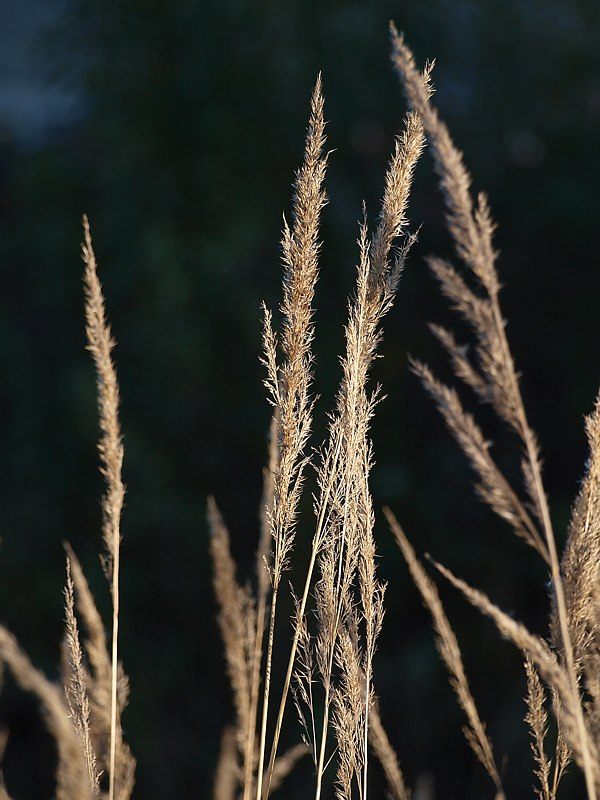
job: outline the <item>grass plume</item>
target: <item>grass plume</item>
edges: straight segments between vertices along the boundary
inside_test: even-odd
[[[317,800],[334,794],[337,800],[368,800],[373,754],[380,763],[391,800],[411,800],[398,756],[382,724],[376,690],[376,651],[384,617],[385,584],[379,576],[375,533],[378,510],[369,485],[376,455],[370,427],[382,389],[370,386],[374,362],[379,354],[384,320],[392,308],[407,257],[417,237],[408,231],[408,204],[416,165],[428,139],[445,201],[447,225],[460,266],[433,256],[426,261],[445,298],[471,331],[473,346],[463,345],[451,329],[435,325],[430,328],[449,358],[456,380],[488,407],[519,442],[520,473],[512,483],[496,462],[491,441],[454,386],[443,384],[429,367],[414,358],[412,365],[476,475],[476,493],[541,559],[551,578],[548,635],[535,634],[499,608],[489,597],[434,561],[435,567],[518,648],[524,660],[527,685],[525,721],[529,727],[538,800],[557,800],[567,766],[572,760],[584,777],[587,800],[597,800],[600,782],[600,394],[586,423],[589,457],[570,520],[566,547],[560,559],[543,482],[540,449],[526,414],[501,307],[493,222],[486,196],[471,193],[471,176],[432,102],[431,63],[419,72],[409,48],[392,24],[393,61],[410,105],[389,160],[379,215],[371,228],[363,209],[353,290],[348,300],[340,379],[323,442],[313,447],[315,296],[321,256],[321,217],[327,201],[324,185],[327,164],[323,90],[320,74],[313,89],[303,159],[295,176],[290,221],[284,220],[281,241],[283,276],[279,314],[263,307],[263,367],[272,414],[259,515],[256,560],[250,581],[239,578],[227,525],[213,497],[206,502],[214,589],[235,718],[223,733],[212,789],[213,800],[268,800],[307,753],[313,760],[312,784],[303,792]],[[95,366],[100,431],[98,453],[105,489],[102,501],[103,564],[113,606],[109,637],[79,560],[67,543],[62,687],[38,672],[10,632],[0,625],[0,666],[7,665],[20,686],[37,697],[57,746],[56,800],[131,800],[136,763],[123,735],[122,716],[130,689],[119,655],[121,517],[125,496],[119,386],[113,356],[114,342],[108,322],[88,220],[83,217],[83,250],[87,347]],[[508,779],[499,768],[488,731],[471,692],[460,648],[436,587],[393,513],[383,511],[433,623],[436,645],[465,718],[464,737],[493,784],[496,800],[505,800]],[[305,565],[296,556],[299,515],[311,471],[314,466],[313,515]],[[303,741],[282,747],[282,730],[290,692],[294,695]],[[281,620],[287,574],[290,578],[291,620]],[[281,648],[284,675],[272,671]],[[0,800],[10,798],[0,770]],[[7,737],[0,732],[1,754]]]
[[[450,265],[433,259],[430,265],[444,293],[473,329],[476,341],[477,365],[471,364],[451,336],[441,331],[437,336],[450,351],[456,375],[474,390],[480,399],[490,404],[496,413],[519,437],[524,454],[521,462],[522,490],[534,513],[536,529],[531,529],[515,503],[516,514],[509,509],[515,493],[507,490],[506,484],[499,472],[489,480],[491,467],[483,441],[474,446],[462,422],[472,422],[462,412],[451,390],[434,380],[426,369],[420,368],[426,386],[434,395],[450,428],[480,475],[483,498],[505,518],[511,517],[515,532],[535,547],[550,567],[555,608],[555,629],[564,662],[564,675],[570,696],[569,705],[575,732],[589,800],[596,800],[596,789],[594,751],[587,732],[579,686],[576,659],[557,547],[541,473],[541,463],[537,439],[528,422],[519,386],[519,379],[510,350],[499,300],[500,285],[495,264],[497,255],[493,245],[494,226],[486,197],[481,193],[474,202],[470,192],[471,179],[462,157],[432,104],[431,65],[427,65],[422,73],[417,69],[412,53],[392,23],[392,60],[400,77],[409,103],[420,115],[429,140],[446,205],[446,221],[458,256],[479,286],[481,293],[475,293]],[[485,455],[485,459],[477,459],[476,450]],[[470,434],[477,434],[472,424]]]
[[[83,216],[84,236],[82,254],[85,266],[84,280],[87,347],[92,356],[97,371],[98,404],[101,435],[98,444],[101,472],[104,476],[107,488],[103,500],[103,538],[105,547],[104,566],[111,590],[113,612],[112,619],[110,756],[109,777],[109,800],[119,798],[114,787],[118,754],[117,749],[121,747],[119,714],[117,698],[118,670],[118,648],[120,545],[121,541],[120,522],[125,493],[125,488],[122,480],[123,446],[118,412],[119,402],[119,390],[116,372],[111,354],[115,344],[106,318],[104,300],[98,274],[88,218]]]

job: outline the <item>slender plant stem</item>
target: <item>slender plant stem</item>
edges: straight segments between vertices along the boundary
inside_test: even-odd
[[[367,666],[366,684],[365,697],[365,712],[364,727],[363,746],[364,750],[363,757],[363,800],[367,800],[367,786],[368,764],[368,739],[369,717],[371,682],[370,676],[371,670],[370,657]]]
[[[268,796],[276,757],[280,734],[296,656],[300,635],[300,629],[297,625],[294,632],[286,674],[279,707],[269,761],[265,792],[265,800]],[[304,616],[316,560],[322,541],[322,534],[325,522],[327,506],[331,489],[331,482],[326,485],[311,549],[311,556],[307,571],[303,593],[298,611],[300,617]],[[332,457],[332,471],[336,469],[340,454],[341,438],[338,433],[335,450]]]
[[[318,768],[317,769],[317,780],[315,794],[315,800],[319,800],[322,788],[322,780],[325,768],[324,763],[328,727],[330,702],[330,681],[329,679],[325,692],[325,696],[323,720]],[[329,671],[331,674],[331,667]]]
[[[244,771],[243,796],[244,800],[250,800],[252,788],[252,782],[255,740],[256,718],[257,714],[260,676],[260,669],[264,628],[264,622],[266,611],[266,594],[262,591],[259,596],[259,604],[257,612],[255,645],[253,659],[253,667],[249,716],[246,736],[244,758]]]
[[[265,673],[265,684],[264,688],[260,744],[259,749],[259,757],[257,777],[257,783],[256,800],[261,800],[262,796],[264,760],[266,740],[266,731],[268,712],[271,678],[272,658],[276,610],[278,591],[278,585],[274,583],[272,596],[267,655]],[[270,779],[266,787],[265,799],[268,795]]]
[[[117,732],[117,689],[118,667],[118,633],[119,611],[119,555],[120,551],[119,542],[119,533],[118,529],[114,531],[115,541],[112,568],[112,588],[113,608],[112,631],[112,653],[111,676],[111,718],[110,741],[110,764],[109,787],[109,799],[113,800],[115,795],[116,738]]]
[[[265,783],[265,799],[268,798],[276,756],[286,703],[288,694],[300,636],[300,628],[296,626],[293,639],[278,712]],[[313,545],[310,561],[305,582],[304,590],[298,612],[300,617],[304,616],[318,549]]]

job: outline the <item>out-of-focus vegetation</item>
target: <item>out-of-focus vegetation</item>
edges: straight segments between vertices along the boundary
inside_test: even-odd
[[[280,276],[278,238],[294,170],[299,162],[310,90],[319,69],[323,72],[331,159],[319,293],[317,387],[327,407],[337,383],[345,299],[352,281],[362,199],[374,217],[387,158],[406,107],[389,63],[387,20],[394,17],[421,61],[435,54],[438,105],[497,219],[504,307],[533,425],[540,435],[557,529],[563,531],[585,453],[582,416],[591,409],[598,381],[600,118],[600,8],[589,1],[428,1],[420,4],[306,1],[245,2],[74,0],[37,43],[36,55],[49,83],[66,82],[80,92],[80,119],[26,144],[4,127],[0,147],[0,306],[2,411],[0,613],[36,662],[55,674],[62,621],[63,539],[71,540],[102,600],[101,569],[95,562],[100,534],[93,371],[84,350],[79,250],[81,213],[89,213],[118,351],[128,492],[123,524],[121,650],[133,687],[124,725],[139,762],[137,795],[149,798],[208,796],[222,725],[232,713],[211,597],[204,510],[206,494],[213,493],[227,513],[237,557],[251,569],[268,417],[259,362],[261,298],[276,306]],[[545,599],[534,592],[540,576],[533,559],[471,496],[469,472],[405,364],[407,352],[441,363],[425,322],[445,316],[422,256],[450,251],[437,190],[426,154],[419,168],[410,218],[423,226],[390,318],[377,375],[387,396],[374,423],[376,504],[390,503],[420,551],[443,552],[449,566],[460,563],[468,580],[485,568],[486,589],[499,603],[542,630]],[[384,718],[410,782],[431,770],[441,796],[475,796],[485,780],[460,737],[461,718],[436,657],[429,624],[384,524],[378,530],[382,574],[389,580],[386,615],[376,671]],[[514,797],[530,786],[531,772],[513,684],[524,681],[517,656],[451,593],[447,600],[498,755],[506,754],[506,788]],[[4,690],[3,723],[9,730],[5,772],[19,798],[46,798],[52,785],[37,766],[47,741],[36,726],[36,709],[8,683]]]

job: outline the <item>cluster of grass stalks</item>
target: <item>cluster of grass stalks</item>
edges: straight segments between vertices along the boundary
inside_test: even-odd
[[[451,330],[432,325],[432,331],[448,353],[455,376],[516,436],[521,454],[521,478],[516,486],[503,474],[475,417],[466,411],[456,389],[441,382],[423,362],[412,364],[472,467],[479,496],[545,563],[551,580],[548,636],[535,635],[439,563],[432,565],[513,642],[522,654],[527,686],[525,721],[531,731],[535,793],[543,800],[559,797],[561,778],[571,761],[582,771],[588,800],[600,793],[600,591],[600,398],[587,421],[590,456],[573,509],[565,550],[560,558],[543,485],[539,449],[526,415],[500,305],[492,220],[485,196],[471,197],[469,172],[431,102],[431,64],[419,71],[405,42],[392,25],[393,60],[410,106],[389,162],[379,217],[371,231],[365,211],[359,230],[355,288],[349,299],[341,377],[324,442],[315,447],[312,438],[314,343],[313,301],[320,257],[319,222],[326,200],[324,185],[327,166],[323,95],[320,76],[314,87],[303,162],[295,178],[291,222],[283,224],[282,245],[284,275],[279,328],[275,331],[271,311],[264,306],[263,361],[272,417],[260,515],[261,524],[254,581],[239,582],[226,524],[214,498],[207,501],[215,595],[236,716],[224,733],[212,791],[214,800],[267,800],[303,757],[313,759],[313,783],[305,790],[317,800],[332,787],[339,800],[367,799],[372,754],[384,772],[390,798],[408,800],[410,792],[380,718],[374,657],[384,615],[385,584],[378,578],[374,528],[376,511],[368,484],[374,456],[369,430],[381,391],[368,383],[381,338],[383,319],[391,308],[414,236],[408,232],[407,208],[414,169],[427,139],[445,200],[447,225],[462,269],[432,256],[428,264],[448,301],[473,330],[472,346],[461,345]],[[118,414],[119,390],[111,352],[114,344],[106,318],[88,222],[84,219],[85,306],[88,347],[96,366],[100,423],[99,458],[106,485],[103,507],[104,566],[112,598],[111,635],[107,636],[80,564],[67,544],[62,689],[37,672],[8,630],[0,626],[0,656],[23,688],[38,696],[57,746],[56,795],[59,800],[102,798],[125,800],[133,793],[135,762],[122,734],[121,717],[129,690],[118,656],[120,522],[125,491],[121,477],[123,450]],[[468,682],[459,646],[432,577],[424,568],[391,509],[382,510],[432,619],[437,646],[464,715],[466,740],[489,776],[497,800],[505,797],[501,770]],[[304,577],[289,589],[295,610],[291,620],[278,618],[292,558],[307,469],[316,472],[311,543],[306,564],[294,564]],[[291,717],[302,739],[288,750],[280,749],[282,726]],[[273,681],[274,650],[282,649],[287,666],[280,682]]]

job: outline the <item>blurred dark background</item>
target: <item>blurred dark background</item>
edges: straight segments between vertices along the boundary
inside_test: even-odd
[[[318,311],[316,390],[321,396],[314,443],[319,443],[338,380],[343,320],[356,260],[357,223],[363,198],[375,217],[388,155],[406,107],[389,62],[388,19],[394,18],[421,62],[436,57],[437,104],[473,174],[475,190],[487,190],[497,223],[504,310],[530,416],[542,444],[548,493],[561,543],[586,456],[583,417],[592,407],[599,380],[600,218],[600,6],[593,0],[427,0],[417,3],[322,0],[101,0],[3,0],[0,29],[0,405],[2,440],[0,491],[0,619],[15,633],[35,663],[55,677],[60,657],[65,538],[75,546],[104,613],[110,602],[99,564],[101,480],[97,472],[94,372],[84,348],[80,257],[81,214],[89,215],[114,333],[121,385],[128,493],[123,522],[121,652],[133,689],[123,726],[139,762],[135,798],[209,798],[220,733],[234,714],[216,624],[204,513],[207,493],[215,494],[230,527],[241,579],[251,578],[268,416],[259,364],[261,299],[276,309],[280,297],[279,232],[302,149],[310,92],[318,70],[323,73],[331,155]],[[400,289],[375,374],[387,396],[372,427],[377,461],[372,481],[377,510],[389,503],[420,553],[430,552],[540,633],[547,631],[546,575],[537,558],[473,497],[469,470],[407,365],[408,353],[429,361],[445,378],[449,371],[427,328],[428,320],[449,321],[423,256],[452,253],[428,153],[419,165],[410,211],[412,227],[423,226]],[[435,798],[491,797],[492,786],[461,737],[462,718],[436,655],[429,620],[381,518],[377,530],[381,574],[388,580],[387,611],[375,671],[383,718],[412,787],[432,785]],[[532,797],[532,764],[523,716],[524,677],[518,654],[454,593],[440,586],[511,797]],[[5,676],[0,723],[9,733],[4,765],[8,788],[15,798],[48,798],[52,791],[52,752],[35,704]],[[519,446],[484,412],[482,421],[509,475],[518,469]],[[307,762],[286,789],[289,798],[304,797],[311,766]],[[302,565],[311,529],[309,508],[296,549]],[[581,797],[581,786],[573,769],[562,796]],[[291,741],[300,734],[291,707],[286,737]],[[380,775],[373,766],[373,797],[384,796]],[[279,643],[289,640],[289,625],[282,616]]]

